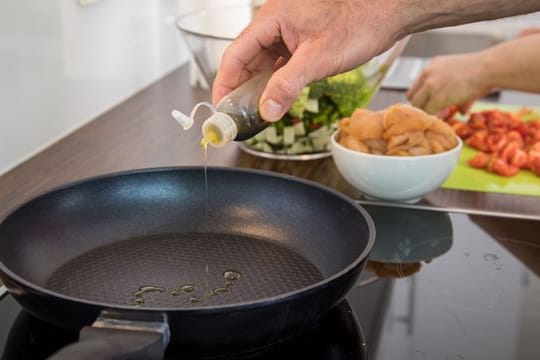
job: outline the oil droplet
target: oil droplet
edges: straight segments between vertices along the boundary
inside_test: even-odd
[[[226,293],[230,291],[230,288],[226,287],[219,287],[221,288],[216,288],[205,293],[205,298],[209,298]]]
[[[139,306],[144,304],[145,302],[144,298],[140,297],[137,297],[133,299],[132,302],[133,305],[137,305]]]
[[[181,287],[181,290],[186,293],[190,293],[195,291],[196,287],[197,286],[191,285],[187,284],[189,285],[185,285]]]
[[[223,273],[224,278],[229,281],[237,281],[241,278],[242,274],[240,272],[231,270],[228,270]]]
[[[501,259],[497,256],[498,255],[488,253],[483,255],[483,259],[486,261],[497,261]]]
[[[217,295],[225,293],[229,291],[230,291],[230,289],[225,287],[220,287],[222,288],[217,288],[213,290],[214,294]]]
[[[208,144],[209,144],[217,140],[218,140],[218,135],[215,131],[211,130],[204,135],[200,143],[204,150],[206,151]]]
[[[135,297],[140,297],[149,292],[159,292],[161,293],[166,291],[166,289],[161,287],[151,286],[141,286],[138,290],[132,293]]]
[[[200,302],[200,299],[197,297],[192,297],[187,300],[191,303],[196,303]]]
[[[174,289],[172,290],[171,291],[171,295],[174,296],[179,296],[179,291],[178,289]]]

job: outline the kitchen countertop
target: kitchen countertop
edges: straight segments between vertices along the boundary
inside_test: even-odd
[[[183,66],[158,81],[12,170],[0,177],[0,219],[10,209],[26,199],[53,187],[82,178],[111,172],[148,167],[201,165],[205,162],[199,146],[200,134],[194,127],[185,133],[169,114],[173,108],[189,113],[196,102],[209,99],[209,92],[189,87],[189,66]],[[208,165],[246,167],[276,171],[310,179],[334,188],[356,199],[360,199],[362,195],[343,179],[330,158],[302,162],[269,160],[252,156],[241,151],[237,144],[231,144],[218,150],[210,149],[208,155]],[[487,211],[536,216],[540,219],[540,202],[538,197],[521,196],[442,189],[438,189],[426,197],[420,205]],[[406,100],[403,92],[381,90],[370,108],[381,109],[397,102]]]
[[[348,298],[366,333],[368,348],[374,360],[409,359],[413,360],[432,359],[460,360],[469,359],[535,359],[540,348],[534,340],[540,328],[540,221],[511,219],[450,213],[386,208],[378,206],[366,206],[376,223],[379,242],[369,266]],[[189,113],[194,103],[209,98],[208,92],[188,87],[188,68],[183,66],[34,157],[0,177],[0,219],[12,208],[27,198],[64,183],[104,173],[147,167],[203,165],[205,160],[199,146],[200,134],[196,129],[184,133],[169,114],[173,108]],[[301,162],[267,160],[243,153],[235,143],[218,150],[209,149],[208,166],[249,167],[286,173],[314,180],[359,200],[362,196],[340,176],[330,158]],[[442,209],[451,208],[510,212],[514,214],[540,215],[540,201],[534,197],[518,196],[439,189],[428,196],[422,204]],[[400,239],[396,245],[402,256],[419,255],[414,243],[427,233],[432,234],[433,224],[442,224],[444,237],[424,238],[430,250],[440,251],[436,256],[428,254],[417,259],[398,259],[396,267],[382,269],[398,275],[382,275],[376,258],[393,253],[392,239]],[[405,98],[402,92],[380,91],[371,107],[378,110]],[[9,297],[0,302],[0,322],[12,322],[19,309]],[[7,330],[0,327],[0,339],[5,339]],[[414,277],[406,273],[413,266]]]

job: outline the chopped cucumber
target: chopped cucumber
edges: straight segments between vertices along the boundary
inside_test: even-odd
[[[269,142],[269,143],[276,144],[279,142],[276,128],[272,126],[269,127],[264,130],[265,134],[265,140]]]
[[[305,106],[305,110],[310,112],[313,113],[318,113],[319,111],[319,101],[316,99],[309,98],[306,102]]]
[[[314,149],[312,145],[311,144],[308,144],[304,145],[304,153],[310,153],[314,152]]]
[[[263,144],[262,151],[268,153],[273,153],[273,150],[271,146],[267,143],[261,143]]]
[[[283,144],[285,145],[289,145],[294,143],[295,137],[295,128],[292,126],[288,126],[284,128],[283,139]]]
[[[256,150],[261,151],[263,150],[263,146],[264,142],[258,142],[251,145],[249,146]]]
[[[257,140],[254,138],[250,138],[246,140],[245,139],[245,143],[249,145],[253,145],[257,143]]]
[[[308,134],[309,137],[313,139],[316,138],[328,138],[329,134],[329,130],[328,127],[324,126],[321,126],[319,129],[315,130]]]
[[[266,137],[266,132],[269,131],[269,128],[267,128],[265,129],[254,136],[253,139],[256,141],[265,141]]]
[[[305,132],[305,127],[303,121],[301,121],[294,124],[295,135],[301,135],[299,136],[305,135],[306,131]]]
[[[272,139],[267,139],[267,141],[266,142],[273,145],[283,145],[283,136],[279,135],[280,136],[276,136],[276,138]]]
[[[277,129],[274,127],[268,127],[265,131],[265,139],[267,143],[275,145],[281,145],[283,142],[283,136],[281,135],[277,135]]]
[[[287,151],[288,154],[300,154],[304,153],[304,146],[300,143],[299,142],[295,142]]]
[[[316,151],[323,151],[327,149],[328,142],[328,138],[316,137],[314,138],[312,138],[313,148]]]

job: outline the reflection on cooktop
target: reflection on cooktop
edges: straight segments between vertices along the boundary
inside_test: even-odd
[[[300,337],[269,346],[267,349],[244,353],[239,355],[223,357],[219,356],[205,357],[197,357],[197,359],[237,359],[266,360],[284,358],[312,359],[323,360],[367,359],[367,351],[364,335],[351,308],[345,300],[329,312],[321,321],[317,328]],[[1,360],[44,359],[52,354],[62,347],[77,340],[78,333],[61,329],[48,324],[34,317],[25,311],[21,311],[17,317],[10,331]],[[186,359],[186,355],[181,353],[181,349],[174,349],[174,338],[167,351],[165,359]]]
[[[446,253],[452,245],[453,229],[449,214],[440,212],[428,212],[420,210],[403,211],[403,209],[393,208],[385,208],[374,206],[365,206],[374,221],[377,232],[377,240],[369,257],[371,261],[386,263],[417,263],[423,261],[429,261]]]
[[[393,217],[386,211],[378,215],[369,209],[377,226],[376,244],[378,250],[399,238],[407,238],[411,241],[397,241],[398,248],[405,243],[401,250],[418,249],[417,242],[430,249],[439,249],[428,256],[413,258],[414,253],[400,252],[391,246],[390,256],[384,260],[385,271],[390,269],[386,278],[377,277],[371,264],[365,274],[372,272],[376,280],[365,286],[355,288],[348,294],[348,299],[366,332],[370,353],[370,359],[383,360],[408,359],[458,359],[527,360],[539,359],[538,333],[540,329],[540,279],[539,275],[540,244],[538,237],[540,222],[511,219],[497,219],[450,213],[451,226],[446,226],[444,219],[430,218],[434,213],[418,211],[416,215],[407,211],[395,212]],[[429,238],[441,240],[437,246],[431,246]],[[410,235],[411,228],[416,229],[416,235]],[[396,253],[400,262],[392,262]],[[422,237],[427,241],[419,241]]]
[[[364,271],[357,282],[357,286],[363,286],[382,278],[399,278],[411,276],[419,271],[423,265],[428,264],[434,259],[441,256],[450,250],[453,240],[453,233],[452,222],[448,213],[434,212],[419,210],[407,210],[364,205],[374,222],[376,230],[376,241],[368,260]]]

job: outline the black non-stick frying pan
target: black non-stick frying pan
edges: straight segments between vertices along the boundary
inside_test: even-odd
[[[177,348],[187,357],[225,355],[247,349],[261,348],[306,331],[345,296],[359,275],[374,241],[373,223],[365,211],[345,196],[316,184],[287,176],[252,170],[208,168],[206,185],[204,168],[171,168],[146,170],[108,175],[79,182],[47,193],[25,203],[6,217],[0,225],[0,276],[14,298],[27,310],[41,319],[66,328],[82,328],[79,341],[54,355],[54,359],[80,359],[161,358],[166,345]]]

